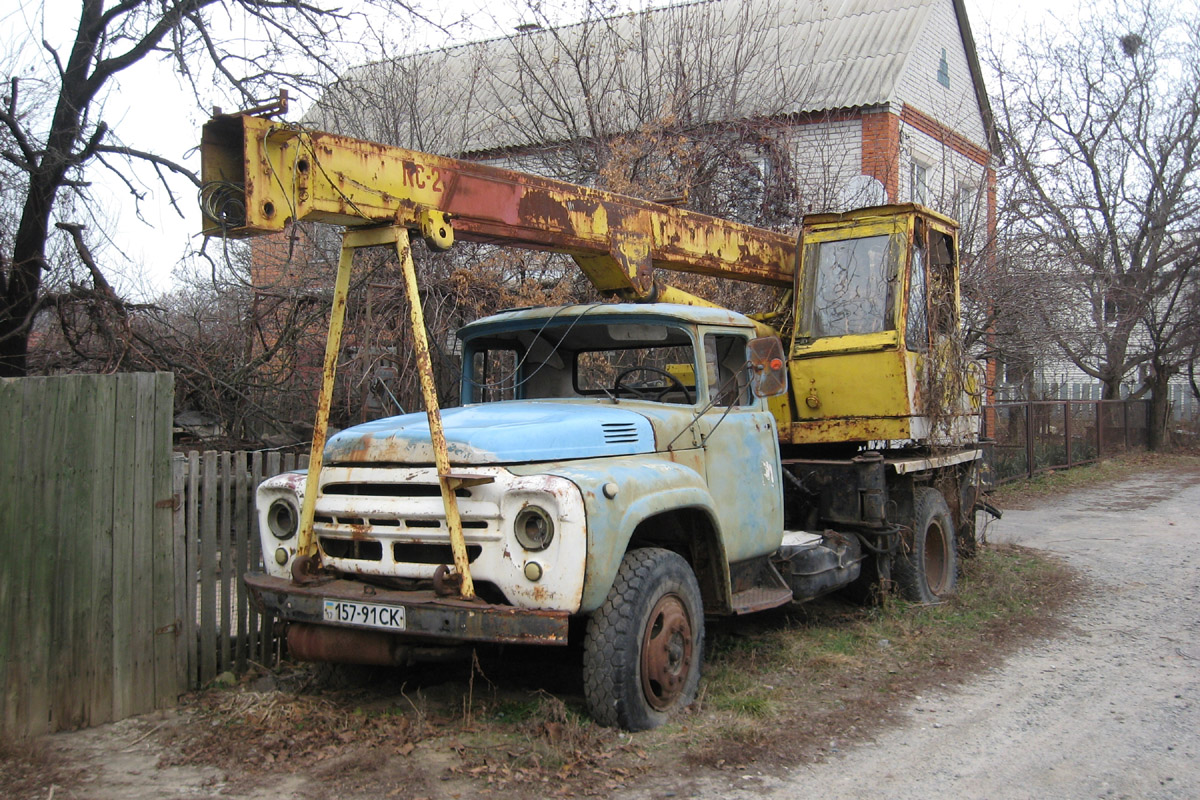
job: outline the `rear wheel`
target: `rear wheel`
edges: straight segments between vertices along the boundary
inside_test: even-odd
[[[893,573],[903,596],[911,601],[929,604],[938,602],[954,593],[957,579],[956,536],[949,509],[941,493],[931,488],[917,488],[915,492],[914,512],[911,536],[905,536],[900,553],[894,558]]]
[[[704,625],[701,597],[697,581],[688,563],[676,553],[661,548],[641,548],[626,553],[605,603],[590,617],[584,644],[584,681],[589,710],[598,723],[633,730],[646,730],[662,724],[671,714],[689,705],[695,699],[702,660]]]
[[[957,553],[964,558],[971,558],[976,555],[978,547],[976,524],[976,509],[981,493],[980,464],[972,463],[959,475],[959,495],[957,537]]]

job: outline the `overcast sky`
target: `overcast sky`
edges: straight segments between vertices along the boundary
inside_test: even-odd
[[[111,243],[96,245],[97,254],[119,291],[148,298],[168,290],[190,247],[198,246],[199,215],[195,193],[188,181],[174,180],[172,184],[183,218],[171,207],[167,193],[157,183],[151,170],[140,168],[132,178],[146,198],[135,204],[127,187],[101,167],[88,171],[103,219],[81,219],[95,235],[107,229],[114,232]],[[200,111],[190,90],[164,63],[149,60],[126,71],[106,103],[104,118],[128,146],[151,151],[198,169],[198,133],[210,110]],[[511,2],[479,0],[452,0],[437,4],[438,21],[449,25],[450,34],[428,31],[421,39],[432,45],[508,34],[524,19]],[[0,12],[0,36],[13,37],[10,41],[38,42],[44,37],[66,52],[78,17],[79,0],[45,0],[44,4],[28,2],[11,12]],[[984,48],[989,33],[1001,36],[1024,26],[1024,3],[1005,0],[967,0],[968,15],[979,47]],[[297,119],[305,109],[294,106],[287,117]],[[641,7],[643,3],[631,0],[630,7]],[[40,25],[45,10],[45,29]]]

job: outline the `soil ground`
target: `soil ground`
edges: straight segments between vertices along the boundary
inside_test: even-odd
[[[188,697],[179,709],[24,744],[0,745],[0,780],[8,797],[110,800],[153,798],[403,798],[615,796],[639,800],[664,797],[930,797],[1200,797],[1200,625],[1194,607],[1200,588],[1196,542],[1200,527],[1200,458],[1150,463],[1144,470],[1100,486],[1048,495],[1009,493],[1004,519],[985,530],[989,542],[1015,544],[1060,556],[1083,580],[1053,569],[1039,571],[1037,614],[1016,625],[981,625],[971,646],[941,650],[938,618],[901,608],[894,643],[875,639],[870,614],[833,602],[710,629],[716,667],[694,711],[661,731],[631,735],[600,728],[579,715],[578,653],[571,650],[482,652],[471,664],[425,666],[402,674],[340,670],[331,677],[306,669],[284,671]],[[781,649],[805,662],[803,670],[756,652]],[[1018,550],[1003,550],[1004,563],[1033,563]],[[818,650],[797,650],[794,639],[823,641]],[[868,656],[842,643],[868,637]]]

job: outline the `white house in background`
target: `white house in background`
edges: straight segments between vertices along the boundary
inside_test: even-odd
[[[587,180],[587,162],[564,167],[564,157],[581,142],[607,141],[636,131],[666,128],[690,137],[709,133],[730,144],[725,154],[738,156],[740,183],[757,183],[761,197],[785,197],[785,213],[745,221],[786,227],[802,212],[836,210],[884,202],[918,201],[962,220],[973,236],[963,236],[966,247],[987,241],[995,223],[994,164],[999,145],[963,0],[707,0],[586,21],[559,29],[524,24],[511,36],[405,56],[352,69],[333,84],[305,120],[316,127],[411,148],[500,163],[569,179]]]

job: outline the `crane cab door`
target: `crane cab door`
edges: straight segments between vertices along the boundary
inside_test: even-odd
[[[960,327],[960,271],[957,248],[957,229],[919,216],[914,222],[911,252],[903,312],[905,325],[903,346],[909,363],[911,400],[913,412],[913,437],[939,444],[951,444],[970,439],[977,430],[983,368],[970,361],[964,351]]]

